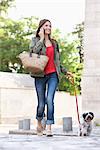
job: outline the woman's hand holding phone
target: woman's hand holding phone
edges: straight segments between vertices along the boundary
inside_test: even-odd
[[[39,34],[41,40],[44,40],[44,30],[45,29],[41,28],[38,34]]]

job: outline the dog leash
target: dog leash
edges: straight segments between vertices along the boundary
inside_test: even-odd
[[[78,102],[76,90],[74,79],[75,78],[69,79],[71,78],[68,78],[70,82],[74,87],[74,93],[76,101],[77,114],[78,120],[79,126],[80,124],[80,120],[79,113]]]

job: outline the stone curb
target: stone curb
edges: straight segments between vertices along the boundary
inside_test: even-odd
[[[36,130],[11,130],[10,129],[9,134],[15,134],[28,135],[37,135]],[[53,135],[58,136],[78,136],[78,134],[77,133],[69,132],[63,132],[59,133],[60,132],[56,133],[53,133]],[[44,133],[43,135],[45,135]]]

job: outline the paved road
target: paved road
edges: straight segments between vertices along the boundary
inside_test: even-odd
[[[100,150],[100,127],[96,128],[95,127],[90,137],[86,137],[70,136],[59,136],[47,137],[44,135],[45,136],[29,135],[25,135],[7,134],[1,133],[0,136],[0,150]],[[56,132],[60,131],[61,130],[57,128],[53,130]]]

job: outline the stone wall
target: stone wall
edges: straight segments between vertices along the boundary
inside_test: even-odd
[[[100,123],[100,0],[86,0],[85,18],[85,30],[84,35],[85,33],[84,42],[84,69],[82,81],[82,110],[85,111],[90,111],[94,112],[95,116],[95,120]]]
[[[0,122],[3,123],[8,123],[6,124],[13,123],[11,124],[17,123],[21,119],[27,118],[31,118],[31,121],[35,123],[36,121],[35,117],[36,115],[37,99],[36,92],[34,86],[34,79],[29,76],[30,75],[22,74],[8,73],[0,72]],[[70,96],[68,93],[64,92],[56,92],[55,99],[55,120],[57,124],[62,124],[62,118],[65,117],[72,117],[73,119],[73,121],[77,122],[76,102],[74,96]],[[81,96],[78,97],[79,106],[80,114],[81,112]]]

